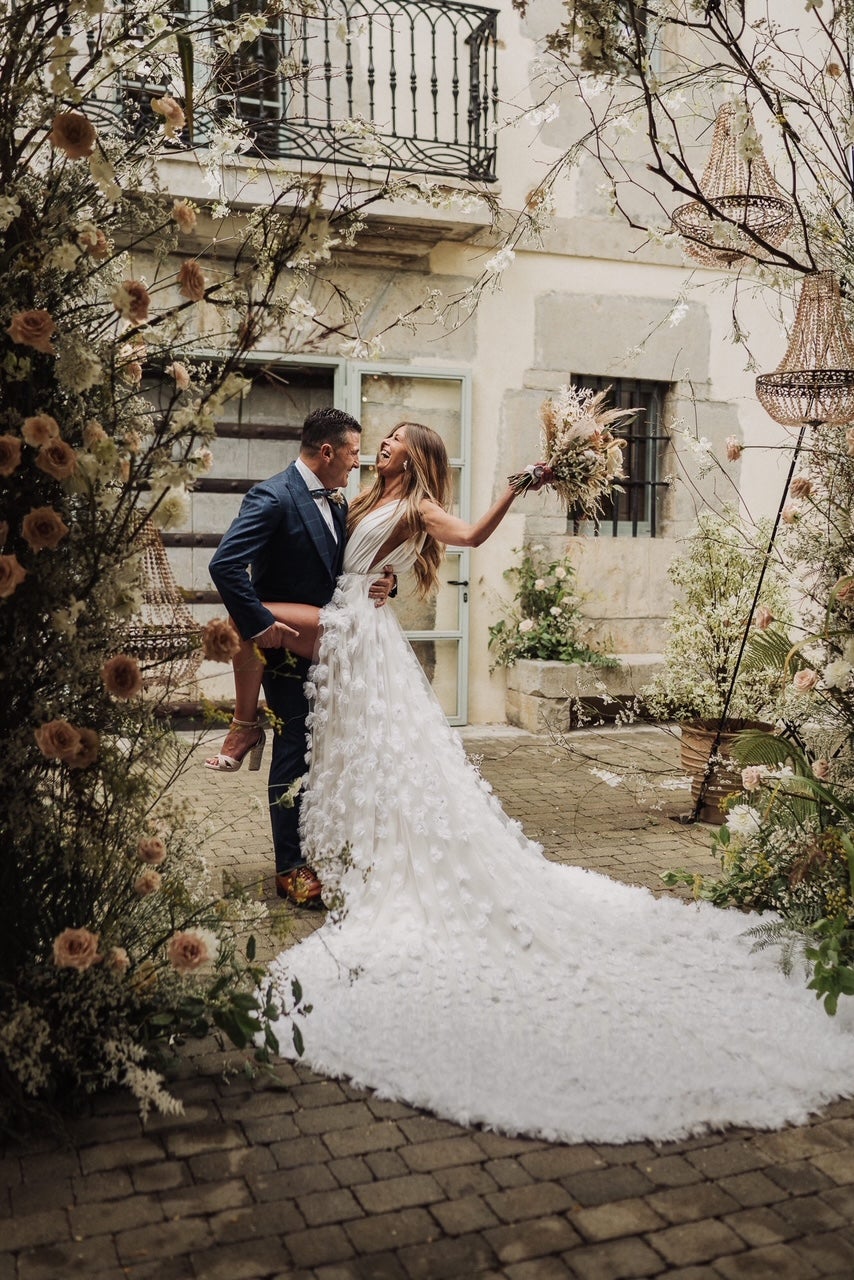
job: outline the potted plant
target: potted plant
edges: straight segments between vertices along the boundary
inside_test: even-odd
[[[702,795],[699,818],[720,824],[722,798],[739,786],[738,774],[724,765],[733,737],[747,727],[767,726],[781,692],[780,671],[757,663],[738,665],[746,627],[765,629],[789,620],[789,608],[782,574],[774,562],[768,564],[756,608],[753,601],[767,553],[768,531],[760,524],[747,530],[734,508],[725,508],[722,514],[704,513],[687,539],[685,552],[672,562],[668,575],[679,593],[667,623],[668,638],[662,668],[640,692],[649,715],[656,720],[680,722],[682,766],[691,776],[695,806]]]
[[[489,646],[492,651],[492,667],[516,668],[508,681],[508,720],[534,730],[541,729],[541,710],[565,704],[568,698],[581,693],[577,674],[586,667],[619,668],[617,659],[601,652],[584,638],[591,625],[583,617],[575,584],[575,569],[568,555],[546,562],[542,545],[522,547],[520,564],[505,571],[505,577],[514,583],[514,599],[504,610],[504,617],[489,627]]]

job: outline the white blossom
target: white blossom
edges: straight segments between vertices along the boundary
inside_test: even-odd
[[[761,828],[761,814],[752,806],[745,804],[737,804],[727,814],[726,825],[732,834],[737,836],[748,837],[755,835]]]

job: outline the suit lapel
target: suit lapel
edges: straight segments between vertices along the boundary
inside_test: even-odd
[[[293,463],[286,473],[286,479],[297,509],[308,534],[333,578],[335,574],[335,563],[338,549],[334,542],[327,525],[319,511],[317,499],[311,497],[305,484]]]

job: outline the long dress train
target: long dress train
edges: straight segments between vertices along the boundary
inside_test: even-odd
[[[314,672],[313,746],[302,818],[306,853],[334,906],[320,930],[273,961],[270,979],[285,994],[296,975],[312,1008],[300,1021],[307,1064],[453,1120],[564,1141],[666,1140],[732,1124],[765,1129],[803,1120],[824,1102],[854,1093],[854,1019],[847,1007],[830,1020],[798,975],[784,977],[771,951],[754,953],[745,932],[756,921],[739,912],[663,898],[586,870],[552,864],[503,811],[450,727],[390,608],[376,609],[367,594],[373,560],[395,526],[397,508],[380,506],[358,525],[346,548],[344,572],[333,600],[322,612],[323,635]],[[414,562],[418,546],[410,541],[391,557],[400,573]],[[291,1029],[286,1018],[276,1025],[283,1053],[289,1052]]]

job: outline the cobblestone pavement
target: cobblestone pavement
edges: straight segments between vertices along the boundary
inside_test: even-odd
[[[465,1280],[469,1277],[515,1280],[610,1280],[665,1275],[685,1280],[773,1277],[777,1280],[854,1277],[854,1103],[835,1104],[809,1125],[771,1133],[735,1130],[679,1142],[563,1146],[466,1129],[283,1063],[269,1076],[247,1077],[237,1056],[206,1043],[186,1055],[173,1089],[186,1106],[182,1117],[153,1117],[143,1129],[130,1098],[119,1092],[96,1099],[90,1114],[71,1122],[69,1140],[35,1138],[0,1155],[0,1280],[191,1280]],[[508,809],[552,856],[660,890],[659,872],[676,864],[701,873],[715,870],[708,851],[708,828],[680,825],[670,818],[688,807],[687,792],[659,785],[678,776],[674,740],[657,731],[635,728],[572,734],[567,749],[542,737],[507,730],[467,731],[467,744]],[[270,875],[262,777],[218,777],[197,769],[184,782],[207,832],[210,861],[250,882]],[[266,947],[284,930],[294,938],[315,925],[310,916],[277,908]],[[657,774],[656,810],[632,798],[645,788],[642,767]],[[630,778],[631,790],[591,773],[593,768]]]

